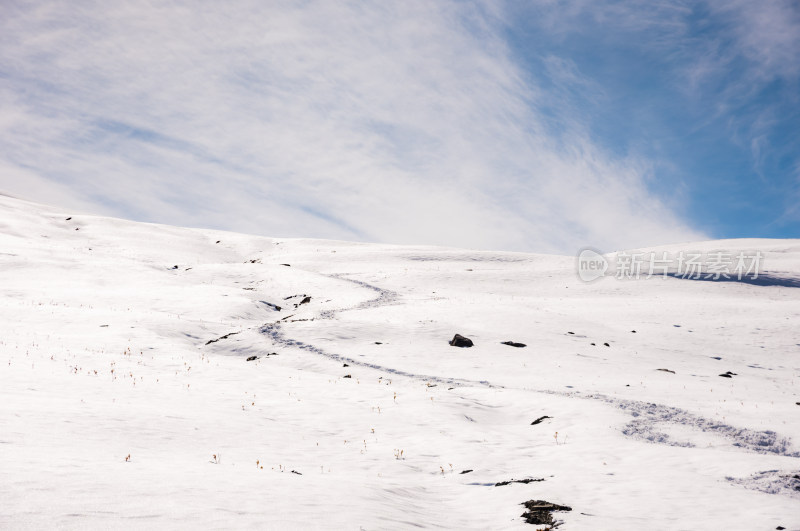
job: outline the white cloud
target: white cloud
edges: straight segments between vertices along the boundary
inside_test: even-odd
[[[280,236],[305,236],[527,250],[573,251],[586,243],[609,249],[702,238],[647,189],[648,161],[615,158],[593,144],[580,127],[580,117],[565,110],[566,131],[553,138],[536,106],[549,96],[527,80],[502,40],[502,12],[476,3],[419,2],[388,4],[324,2],[238,2],[234,4],[165,2],[87,3],[47,3],[11,10],[0,20],[0,97],[11,105],[0,123],[0,158],[6,166],[25,167],[75,195],[122,216],[170,223],[217,227]],[[35,199],[44,198],[32,182],[0,171],[0,187]],[[580,76],[569,64],[552,62],[564,75]]]

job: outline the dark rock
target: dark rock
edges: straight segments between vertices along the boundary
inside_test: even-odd
[[[527,484],[533,482],[541,482],[546,481],[542,478],[525,478],[527,479],[517,480],[514,479],[510,480],[496,483],[494,487],[504,486],[515,483]]]
[[[289,264],[283,263],[285,264],[279,264],[282,266],[291,267],[290,264]]]
[[[303,474],[295,470],[291,470],[291,473],[298,475],[302,475]]]
[[[594,343],[590,343],[591,346],[596,346],[596,344]]]
[[[373,343],[376,345],[381,345],[384,343],[380,342],[377,341]]]
[[[547,415],[543,416],[542,416],[532,422],[531,425],[535,425],[539,424],[545,420],[545,419],[549,419],[554,417],[546,416]]]
[[[80,229],[79,228],[75,228],[75,231],[79,231]]]
[[[567,334],[572,335],[574,335],[574,332],[570,331],[568,331]]]
[[[306,296],[306,297],[302,299],[300,303],[297,305],[301,305],[306,304],[311,302],[311,298],[310,296]]]
[[[721,357],[717,356],[712,356],[711,359],[719,360],[723,359]]]
[[[606,342],[607,343],[603,343],[604,346],[609,347],[610,347],[610,344]]]
[[[559,525],[553,518],[551,513],[555,511],[572,511],[571,507],[556,504],[540,500],[530,500],[523,503],[527,510],[522,516],[528,524],[554,526]]]
[[[231,336],[239,333],[241,332],[232,332],[230,333],[222,336],[216,339],[214,339],[207,341],[206,345],[207,345],[226,339]]]
[[[467,469],[462,471],[461,470],[460,474],[465,474],[473,472],[473,470],[471,469]]]
[[[258,357],[256,356],[251,356],[247,358],[246,361],[253,361],[258,359]]]
[[[502,344],[518,348],[523,348],[527,346],[525,345],[527,344],[510,341],[506,341],[501,343]]]
[[[279,306],[275,304],[265,301],[259,301],[276,311],[280,312],[282,308]],[[244,288],[247,289],[249,288]]]
[[[214,243],[218,244],[222,241],[218,240]]]
[[[343,367],[349,367],[349,364],[345,363],[344,362]]]
[[[68,217],[67,216],[66,221],[70,221],[72,218],[73,217]]]
[[[659,368],[658,371],[661,371],[670,373],[675,374],[675,371],[669,369],[663,368]]]
[[[782,526],[780,526],[780,525],[776,527],[776,530],[785,530],[786,528]]]
[[[343,378],[351,378],[353,377],[349,374],[345,375],[344,374]]]
[[[631,333],[636,333],[636,330],[632,330]]]
[[[459,334],[455,334],[454,338],[448,343],[452,346],[464,348],[475,346],[471,339],[464,337]]]
[[[180,267],[177,265],[175,265],[171,268],[173,269],[177,269]]]
[[[731,378],[733,378],[731,377],[738,374],[728,371],[727,372],[719,375],[720,377]]]

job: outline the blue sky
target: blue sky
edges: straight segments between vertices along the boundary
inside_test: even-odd
[[[542,0],[535,2],[242,2],[227,3],[165,1],[113,3],[5,2],[0,10],[0,192],[81,211],[163,223],[233,230],[279,237],[308,237],[566,253],[587,245],[608,250],[713,238],[800,237],[800,6],[793,0],[689,2]]]

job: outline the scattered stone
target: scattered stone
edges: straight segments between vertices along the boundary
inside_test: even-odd
[[[540,500],[530,500],[523,503],[527,510],[522,516],[528,524],[541,525],[547,525],[555,527],[562,523],[554,520],[551,513],[555,511],[572,511],[571,507],[556,504]]]
[[[592,346],[596,346],[597,345],[593,342],[589,344]]]
[[[785,530],[786,528],[782,526],[780,526],[780,525],[776,527],[776,530]]]
[[[542,416],[532,422],[531,425],[535,425],[539,424],[545,420],[547,419],[554,418],[549,416],[544,415],[546,416]]]
[[[461,470],[460,474],[467,474],[473,472],[473,470],[471,469],[467,469],[462,471]]]
[[[171,268],[174,270],[179,268],[179,266],[177,265],[175,265]]]
[[[102,324],[104,325],[100,325],[100,327],[109,327],[109,325],[107,324]]]
[[[258,359],[258,357],[256,356],[251,356],[247,358],[246,361],[253,361]]]
[[[298,305],[298,306],[301,305],[306,304],[311,302],[311,297],[309,296],[304,297]]]
[[[218,244],[222,241],[218,240],[214,243]]]
[[[377,341],[373,343],[376,345],[381,345],[384,343]]]
[[[669,369],[663,368],[659,368],[658,371],[661,371],[670,373],[675,374],[675,371]]]
[[[737,375],[737,374],[730,371],[726,371],[728,372],[718,375],[721,377],[728,378],[732,378],[732,376]]]
[[[533,482],[541,482],[546,481],[542,478],[525,478],[527,479],[517,480],[514,479],[510,480],[496,483],[494,487],[505,486],[514,483],[518,483],[527,484]]]
[[[459,334],[455,334],[454,338],[448,343],[452,346],[466,348],[474,346],[474,344],[471,339],[464,337]]]
[[[302,475],[303,474],[295,470],[291,470],[291,473],[298,475]]]
[[[349,367],[349,364],[345,363],[344,362],[343,367]]]
[[[351,378],[353,377],[349,374],[348,374],[344,376],[342,377],[344,378]]]
[[[502,344],[518,348],[522,348],[526,347],[526,344],[512,341],[506,341],[501,343]]]
[[[570,331],[568,331],[567,334],[572,335],[574,335],[574,332]]]
[[[281,266],[290,267],[292,266],[289,264],[283,263],[285,264],[280,264]]]
[[[603,343],[604,346],[609,347],[610,347],[610,344],[606,342],[607,343]]]
[[[67,216],[66,221],[70,221],[72,218],[73,217],[68,217]]]
[[[722,357],[716,356],[712,356],[711,359],[720,360],[722,359]]]
[[[75,228],[75,231],[79,231],[80,229],[79,228]]]
[[[636,330],[631,330],[631,333],[637,333]]]
[[[275,304],[265,301],[259,301],[276,311],[280,312],[282,308],[279,306]],[[247,289],[249,288],[244,288]]]

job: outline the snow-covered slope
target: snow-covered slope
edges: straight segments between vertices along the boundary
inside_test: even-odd
[[[278,528],[385,529],[417,527],[471,529],[536,528],[524,522],[522,502],[535,499],[571,506],[573,511],[552,513],[565,529],[800,529],[800,418],[800,289],[786,285],[702,282],[674,278],[626,281],[609,278],[587,284],[576,278],[574,257],[305,240],[284,240],[137,223],[73,214],[0,195],[0,528]],[[692,249],[756,249],[764,252],[764,267],[782,278],[800,278],[800,240],[736,240],[695,244]],[[455,332],[473,339],[472,349],[449,346]],[[528,344],[523,349],[500,344],[509,340]],[[512,479],[541,481],[495,485]]]

